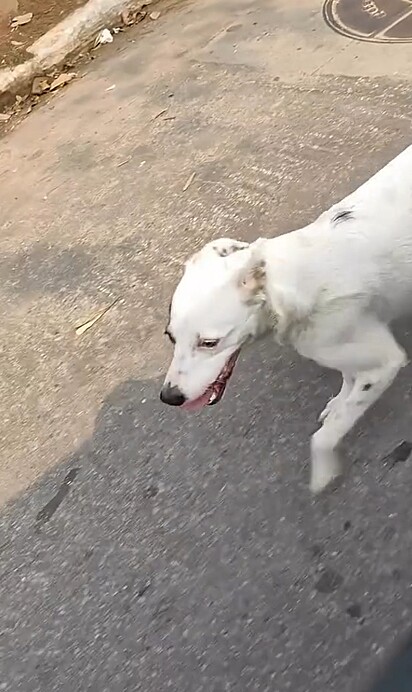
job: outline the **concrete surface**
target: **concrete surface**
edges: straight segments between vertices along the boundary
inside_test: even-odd
[[[140,2],[136,0],[90,0],[67,15],[67,7],[60,11],[66,15],[63,19],[56,17],[56,22],[30,45],[25,45],[22,61],[18,64],[0,69],[0,107],[14,103],[16,94],[22,96],[30,94],[34,78],[55,72],[57,67],[61,67],[79,57],[81,51],[90,51],[101,30],[108,28],[112,29],[114,25],[122,24],[120,14],[133,6],[134,11],[142,10],[145,6],[144,1]],[[32,14],[36,15],[36,7],[31,6]],[[149,0],[149,4],[153,5],[157,0]],[[49,20],[53,13],[53,7],[49,13]],[[9,37],[4,37],[3,41],[8,41]],[[9,63],[6,57],[3,62]]]
[[[0,643],[0,689],[29,692],[60,690],[213,692],[234,691],[354,692],[380,664],[410,625],[412,606],[411,460],[388,464],[387,456],[396,445],[411,438],[409,368],[347,443],[352,467],[343,487],[315,503],[308,494],[308,440],[319,412],[337,384],[336,377],[267,342],[243,356],[221,405],[192,417],[161,407],[157,393],[170,348],[162,336],[169,297],[184,258],[207,239],[224,234],[245,238],[281,233],[305,223],[365,179],[410,142],[412,46],[375,46],[351,43],[323,26],[318,1],[207,0],[173,7],[145,32],[129,33],[89,67],[83,78],[38,110],[0,143],[1,415]],[[118,296],[120,300],[95,327],[79,338],[74,329]],[[399,333],[412,353],[412,337],[405,326]],[[186,193],[182,189],[193,171],[197,175]]]

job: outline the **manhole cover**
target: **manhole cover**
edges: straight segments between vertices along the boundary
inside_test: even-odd
[[[412,0],[325,0],[323,7],[324,18],[328,25],[337,32],[347,37],[359,40],[384,43],[412,42]]]

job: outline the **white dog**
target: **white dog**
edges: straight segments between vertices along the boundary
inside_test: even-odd
[[[166,332],[174,345],[174,355],[160,395],[163,403],[193,409],[217,403],[221,398],[242,346],[272,329],[280,342],[287,340],[301,355],[342,373],[342,388],[320,415],[322,425],[311,440],[311,490],[318,493],[342,473],[337,453],[338,445],[364,413],[391,384],[407,360],[404,350],[396,342],[388,325],[395,318],[412,310],[412,145],[352,194],[323,214],[310,225],[276,238],[258,240],[250,244],[228,239],[220,239],[209,243],[187,262],[184,274],[174,293],[170,308],[170,317]]]

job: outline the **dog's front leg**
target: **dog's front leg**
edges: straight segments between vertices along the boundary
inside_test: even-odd
[[[330,399],[325,408],[323,409],[318,418],[319,422],[323,422],[327,416],[345,400],[350,393],[353,387],[355,379],[352,374],[342,373],[342,385],[340,390],[336,396]]]
[[[406,356],[387,327],[379,323],[370,323],[362,332],[358,329],[354,334],[351,343],[337,345],[324,350],[322,354],[322,362],[330,367],[338,368],[342,371],[355,371],[353,386],[345,398],[340,398],[335,404],[324,420],[322,427],[312,436],[311,447],[311,490],[316,493],[320,492],[342,473],[337,451],[338,445],[370,406],[376,401],[391,384],[399,371],[406,363]]]

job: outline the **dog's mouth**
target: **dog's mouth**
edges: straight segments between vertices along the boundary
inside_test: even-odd
[[[197,410],[204,407],[217,404],[221,399],[225,391],[227,383],[231,376],[241,349],[237,349],[230,357],[217,378],[206,390],[202,395],[197,398],[190,401],[187,401],[180,407],[186,410],[191,411]]]

